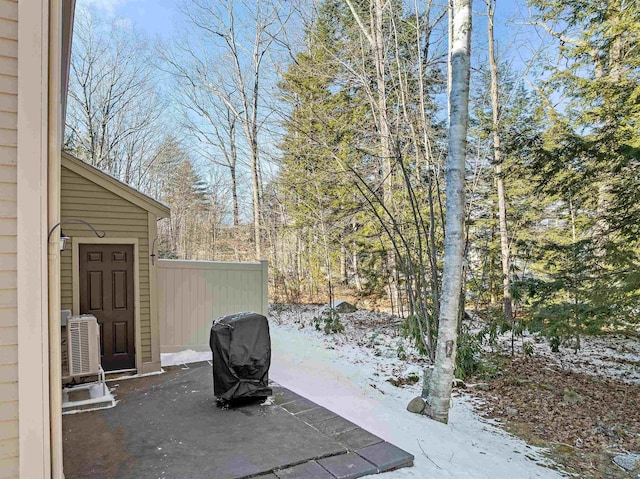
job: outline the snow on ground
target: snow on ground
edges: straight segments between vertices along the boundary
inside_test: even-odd
[[[449,424],[445,425],[405,411],[407,403],[420,393],[420,384],[397,388],[380,377],[381,363],[394,362],[391,358],[376,356],[363,348],[347,345],[327,347],[332,345],[331,337],[307,329],[303,330],[271,323],[272,363],[270,376],[274,381],[335,412],[388,441],[415,455],[415,467],[391,472],[381,476],[388,479],[436,477],[441,478],[489,478],[494,479],[559,478],[564,476],[538,464],[544,461],[537,450],[483,420],[474,412],[469,398],[460,395],[454,398]]]
[[[515,342],[515,352],[522,352],[523,344],[529,344],[535,356],[543,357],[562,369],[594,376],[602,376],[633,384],[640,384],[640,343],[639,339],[619,334],[609,334],[598,336],[585,336],[580,338],[580,348],[576,351],[571,344],[562,345],[557,352],[552,352],[548,340],[542,336],[525,331]],[[511,337],[509,332],[498,336],[496,345],[499,349],[508,353],[511,351]],[[468,323],[470,333],[477,333],[482,326],[481,320],[476,319]],[[492,348],[485,346],[486,350]]]
[[[631,339],[621,335],[609,335],[605,336],[586,337],[581,339],[581,347],[577,353],[570,347],[562,347],[559,352],[553,353],[546,342],[536,342],[535,353],[550,359],[562,368],[595,376],[599,375],[629,383],[640,384],[640,342]]]
[[[335,412],[388,441],[415,455],[415,466],[384,474],[378,477],[389,479],[424,478],[429,477],[471,479],[557,479],[565,476],[540,464],[545,463],[539,451],[482,419],[474,411],[470,396],[455,395],[449,424],[445,425],[406,411],[406,406],[411,399],[420,394],[420,381],[412,386],[397,387],[388,382],[389,378],[408,377],[421,371],[423,365],[406,340],[397,334],[397,328],[384,326],[393,320],[385,314],[359,310],[351,317],[354,321],[345,322],[345,334],[325,335],[314,328],[312,319],[319,309],[312,307],[292,307],[284,311],[274,312],[270,319],[272,346],[272,360],[270,379]],[[180,364],[211,359],[211,354],[193,351],[162,355],[162,365]],[[353,327],[358,321],[375,322],[379,326],[374,329]]]

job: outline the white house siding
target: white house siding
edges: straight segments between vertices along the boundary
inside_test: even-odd
[[[0,0],[0,478],[17,478],[19,465],[18,458],[18,358],[17,299],[17,239],[17,182],[16,177],[17,143],[18,25],[18,3],[13,1]]]

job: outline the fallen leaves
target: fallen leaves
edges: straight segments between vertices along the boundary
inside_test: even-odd
[[[561,369],[540,358],[517,357],[513,359],[502,356],[494,356],[496,374],[491,378],[480,378],[490,387],[474,388],[470,391],[474,396],[482,398],[479,409],[485,416],[501,420],[508,429],[532,443],[549,447],[556,452],[554,458],[570,470],[579,473],[581,477],[600,478],[629,477],[624,475],[618,475],[610,460],[614,452],[640,450],[640,385],[624,383],[606,378]]]

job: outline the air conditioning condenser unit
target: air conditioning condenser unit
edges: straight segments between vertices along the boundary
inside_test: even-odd
[[[68,336],[67,340],[69,371],[69,376],[101,375],[102,371],[100,363],[100,335],[99,326],[95,317],[91,315],[84,315],[70,318],[67,323],[67,332]]]

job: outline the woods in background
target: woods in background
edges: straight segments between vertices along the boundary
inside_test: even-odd
[[[448,153],[449,95],[453,86],[448,68],[450,24],[447,7],[436,2],[391,0],[210,2],[186,1],[176,13],[177,29],[173,39],[154,44],[127,22],[100,19],[84,8],[77,11],[70,80],[66,146],[76,156],[170,205],[173,216],[159,225],[159,251],[164,257],[218,260],[269,260],[272,302],[331,302],[336,296],[351,298],[371,307],[386,307],[406,319],[405,328],[425,355],[434,360],[442,299],[445,222],[452,179],[444,177]],[[472,68],[464,172],[466,198],[456,217],[463,222],[457,241],[463,252],[462,283],[454,301],[487,318],[484,341],[510,330],[514,341],[525,328],[542,332],[555,346],[568,341],[579,347],[580,336],[613,328],[636,330],[640,315],[640,152],[640,6],[629,1],[530,0],[532,17],[520,21],[542,38],[539,51],[525,54],[516,50],[516,41],[496,35],[496,1],[485,0],[482,14],[474,13]],[[472,349],[477,338],[467,338],[460,346]]]

